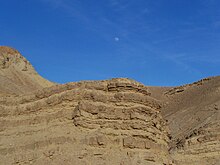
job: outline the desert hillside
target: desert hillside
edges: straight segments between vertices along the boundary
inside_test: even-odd
[[[31,65],[18,51],[8,47],[0,47],[0,134],[0,164],[33,164],[40,165],[44,164],[55,165],[63,164],[68,165],[155,165],[220,165],[220,77],[215,77],[204,79],[194,83],[178,87],[160,87],[146,86],[133,80],[125,78],[118,78],[100,81],[90,81],[74,82],[60,85],[52,83],[38,75]]]
[[[0,89],[1,95],[14,94],[20,94],[30,92],[34,90],[41,89],[45,87],[48,87],[53,85],[53,83],[39,76],[30,63],[16,50],[12,48],[3,46],[0,46]]]
[[[170,90],[165,93],[168,99],[168,105],[161,109],[162,115],[168,122],[172,137],[171,143],[170,147],[175,159],[179,161],[181,165],[182,164],[212,164],[216,165],[220,164],[220,111],[220,77],[214,77],[201,80],[195,83],[179,87],[174,88]]]

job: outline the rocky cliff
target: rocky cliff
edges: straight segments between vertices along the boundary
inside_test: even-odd
[[[202,80],[195,83],[175,88],[167,87],[154,87],[146,86],[133,80],[122,78],[99,81],[85,81],[60,85],[54,84],[46,80],[39,76],[27,60],[22,57],[16,50],[6,47],[0,47],[1,75],[1,82],[5,82],[9,85],[7,86],[0,82],[0,160],[0,164],[52,164],[107,165],[117,164],[120,165],[162,165],[211,164],[215,165],[220,164],[220,144],[219,140],[220,136],[218,132],[220,128],[219,118],[220,102],[220,78],[216,77]]]

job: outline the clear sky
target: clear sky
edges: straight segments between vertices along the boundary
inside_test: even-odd
[[[52,81],[61,83],[84,80],[96,80],[107,79],[115,77],[126,77],[134,79],[148,85],[171,86],[189,83],[208,76],[220,75],[220,0],[0,0],[0,45],[6,45],[11,46],[19,50],[33,65],[38,72],[44,77]]]

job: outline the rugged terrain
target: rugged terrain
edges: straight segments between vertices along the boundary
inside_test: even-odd
[[[46,80],[37,74],[37,73],[29,62],[16,50],[8,47],[0,46],[0,90],[1,94],[0,95],[4,96],[14,94],[14,95],[18,94],[22,94],[46,87],[48,87],[54,85],[53,83]]]
[[[17,51],[8,47],[0,47],[0,157],[0,164],[6,165],[9,164],[56,164],[103,165],[130,165],[186,165],[190,164],[195,165],[220,165],[220,159],[220,77],[215,77],[204,79],[195,83],[177,87],[156,87],[146,86],[133,80],[122,78],[99,81],[85,81],[58,85],[48,81],[41,77],[37,73],[28,61]]]

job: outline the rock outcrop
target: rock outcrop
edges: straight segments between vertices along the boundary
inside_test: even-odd
[[[149,87],[130,79],[121,78],[99,81],[85,81],[60,85],[52,83],[39,76],[27,60],[21,56],[19,52],[11,48],[5,47],[0,47],[0,157],[0,164],[34,164],[38,165],[45,164],[62,164],[66,165],[70,164],[89,165],[146,165],[180,165],[197,164],[205,165],[209,164],[216,165],[220,163],[220,90],[220,77],[216,77],[205,79],[195,83],[173,88],[169,87]]]
[[[2,162],[19,163],[28,163],[41,164],[47,162],[54,164],[58,164],[64,160],[70,164],[74,162],[78,164],[172,164],[172,160],[169,154],[169,131],[165,122],[160,115],[160,106],[159,102],[151,97],[147,89],[144,85],[128,79],[113,79],[111,80],[96,82],[81,82],[55,86],[41,90],[32,94],[19,97],[2,98],[1,103],[2,109],[0,114],[1,120],[1,146],[0,153]]]

